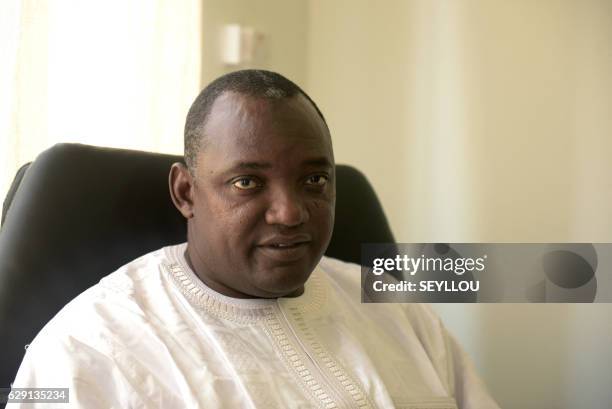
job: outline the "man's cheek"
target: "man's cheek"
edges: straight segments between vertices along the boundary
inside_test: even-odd
[[[323,212],[333,212],[335,201],[331,198],[315,198],[310,201],[310,208],[318,213]]]
[[[312,201],[310,206],[311,210],[311,215],[321,223],[327,220],[327,224],[332,223],[333,225],[335,203],[333,201],[329,200],[316,199]]]
[[[334,220],[334,204],[335,203],[323,200],[317,200],[312,202],[310,219],[309,223],[314,231],[313,233],[317,235],[320,246],[325,246],[329,241],[333,230]]]

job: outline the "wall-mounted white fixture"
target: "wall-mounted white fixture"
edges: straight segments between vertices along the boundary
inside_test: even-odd
[[[223,25],[221,36],[221,59],[224,64],[234,66],[253,62],[255,58],[263,40],[263,35],[251,27],[247,27],[236,24]]]

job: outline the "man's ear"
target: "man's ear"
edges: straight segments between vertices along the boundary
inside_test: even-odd
[[[169,175],[169,189],[172,200],[175,206],[186,219],[193,218],[193,189],[194,183],[193,178],[187,167],[182,163],[177,162],[177,163],[172,164]]]

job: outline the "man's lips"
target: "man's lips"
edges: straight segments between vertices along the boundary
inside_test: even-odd
[[[298,235],[294,235],[290,236],[282,235],[277,235],[269,237],[261,241],[258,245],[260,247],[285,248],[288,248],[298,246],[307,243],[311,242],[311,236],[306,234],[302,234]]]
[[[296,261],[302,258],[308,253],[308,249],[312,240],[310,235],[296,235],[290,236],[278,235],[267,238],[259,243],[257,247],[263,255],[273,260],[280,262],[287,262]]]

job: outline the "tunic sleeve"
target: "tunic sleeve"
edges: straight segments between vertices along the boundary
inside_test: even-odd
[[[449,363],[449,367],[450,377],[453,381],[454,391],[459,408],[472,409],[484,408],[499,409],[498,405],[489,394],[484,383],[477,373],[474,365],[471,359],[458,343],[452,334],[450,334],[443,326],[443,331]]]
[[[498,405],[488,392],[485,384],[479,376],[471,359],[444,325],[438,316],[428,304],[403,304],[404,309],[409,318],[414,329],[439,376],[451,395],[455,398],[459,409],[500,409]]]

